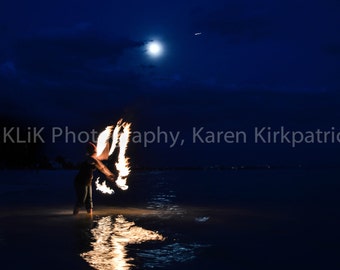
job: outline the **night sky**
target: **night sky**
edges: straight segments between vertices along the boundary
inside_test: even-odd
[[[96,129],[101,131],[106,125],[114,123],[121,117],[133,123],[133,131],[156,130],[157,126],[166,131],[180,131],[186,142],[183,146],[170,147],[165,143],[153,144],[146,148],[137,143],[131,144],[130,149],[133,164],[140,166],[208,166],[217,164],[232,165],[328,165],[340,164],[340,143],[324,144],[302,144],[294,148],[287,144],[255,144],[249,139],[248,143],[232,144],[193,144],[190,140],[192,127],[203,127],[207,130],[241,130],[251,133],[255,127],[287,128],[293,130],[314,130],[318,129],[339,131],[340,103],[340,0],[309,1],[305,0],[282,0],[175,1],[72,1],[21,1],[1,1],[0,8],[0,114],[3,127],[19,126],[24,127],[68,127],[76,131]],[[48,142],[39,149],[52,159],[59,154],[70,160],[77,160],[83,153],[81,144],[53,144]],[[163,53],[156,57],[149,54],[147,47],[151,40],[158,41],[163,47]]]

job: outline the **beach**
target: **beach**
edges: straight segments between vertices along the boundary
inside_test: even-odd
[[[336,168],[293,168],[287,169],[217,170],[161,170],[132,172],[128,181],[129,189],[124,192],[113,186],[115,194],[109,195],[100,193],[94,189],[94,213],[92,217],[83,209],[77,217],[72,215],[74,199],[73,180],[76,171],[58,170],[35,171],[25,170],[4,170],[0,172],[1,185],[0,244],[2,269],[20,269],[24,268],[47,269],[243,269],[334,269],[338,267],[340,214],[339,181],[340,170]]]

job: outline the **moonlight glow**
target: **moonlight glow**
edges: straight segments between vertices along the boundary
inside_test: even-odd
[[[163,50],[162,45],[158,42],[157,41],[153,41],[147,44],[147,53],[152,56],[156,57],[161,55]]]

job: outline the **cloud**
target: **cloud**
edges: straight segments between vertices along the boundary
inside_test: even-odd
[[[139,90],[140,86],[140,79],[138,74],[131,69],[121,68],[118,63],[120,57],[129,50],[138,48],[144,44],[142,41],[136,41],[126,38],[117,38],[102,34],[91,29],[91,25],[83,23],[69,29],[54,29],[46,32],[28,36],[8,42],[12,46],[6,49],[6,55],[0,59],[0,82],[2,86],[1,101],[11,106],[2,106],[0,112],[7,115],[12,111],[11,117],[22,120],[33,119],[53,123],[77,123],[82,124],[93,121],[101,113],[115,112],[115,108],[121,108],[128,103]],[[9,111],[9,107],[14,109]]]
[[[93,70],[106,69],[111,68],[123,54],[126,50],[140,47],[145,44],[140,41],[135,41],[125,38],[111,38],[92,31],[87,31],[79,27],[78,28],[63,32],[59,31],[52,32],[44,35],[37,35],[20,39],[15,42],[13,50],[14,52],[16,65],[24,72],[43,77],[64,79],[77,77],[78,74],[87,73]]]

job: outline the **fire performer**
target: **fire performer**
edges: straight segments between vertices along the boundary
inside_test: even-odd
[[[77,199],[74,207],[73,214],[76,215],[79,213],[80,208],[84,206],[89,214],[92,214],[93,209],[92,192],[92,188],[93,170],[97,169],[106,176],[107,180],[114,182],[115,177],[113,173],[97,158],[97,148],[93,143],[89,142],[87,145],[87,154],[85,161],[82,162],[78,173],[75,178],[74,183],[76,194]]]

